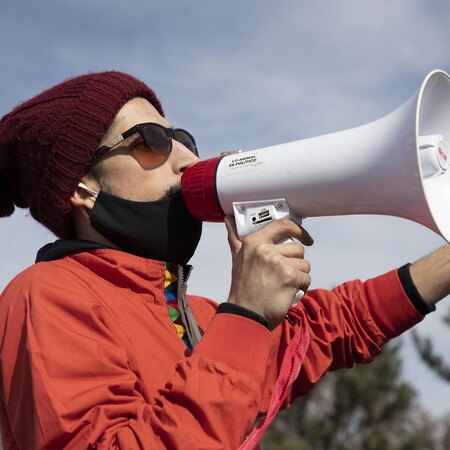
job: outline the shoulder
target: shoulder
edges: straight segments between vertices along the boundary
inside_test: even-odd
[[[6,287],[0,296],[0,319],[3,320],[8,315],[17,319],[22,315],[30,318],[45,315],[54,316],[58,311],[65,310],[70,314],[76,314],[95,300],[95,289],[92,289],[92,283],[86,282],[86,277],[89,277],[89,271],[78,264],[70,258],[64,258],[54,261],[37,263],[29,267],[15,277]]]
[[[66,290],[70,289],[72,283],[79,281],[83,271],[82,267],[77,267],[70,258],[62,258],[64,259],[53,261],[36,263],[26,269],[20,273],[8,284],[3,293],[6,294],[11,291],[16,291],[19,289],[25,293],[38,292],[46,289],[51,290],[54,288]]]

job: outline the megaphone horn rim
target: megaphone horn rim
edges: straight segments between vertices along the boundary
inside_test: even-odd
[[[445,210],[446,205],[440,203],[440,193],[435,191],[443,191],[435,186],[443,185],[445,179],[450,180],[450,172],[445,168],[444,173],[438,178],[427,178],[424,173],[421,161],[419,142],[419,137],[433,133],[434,130],[422,130],[427,127],[426,121],[431,114],[426,109],[429,105],[426,104],[427,100],[435,110],[439,109],[439,105],[450,116],[450,75],[439,68],[428,73],[422,83],[418,92],[416,112],[416,134],[418,167],[420,175],[420,181],[425,203],[428,209],[431,221],[418,221],[418,222],[440,234],[446,241],[450,242],[450,214],[446,214]],[[444,146],[445,146],[445,141],[450,142],[450,120],[448,125],[445,130],[439,129],[439,134],[442,134]],[[449,102],[444,102],[440,95],[435,95],[433,91],[436,87],[440,87],[439,83],[443,86],[443,91],[448,97]],[[442,116],[442,112],[438,116]]]

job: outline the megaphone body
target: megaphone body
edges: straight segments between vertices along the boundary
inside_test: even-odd
[[[182,191],[189,210],[197,218],[204,221],[222,221],[224,215],[235,215],[238,233],[241,237],[265,225],[270,220],[289,215],[296,221],[309,217],[362,214],[390,215],[412,220],[434,231],[450,242],[450,178],[446,142],[450,142],[450,77],[446,72],[435,70],[428,75],[415,95],[395,111],[376,121],[352,129],[245,152],[228,154],[200,162],[185,170],[182,177]]]

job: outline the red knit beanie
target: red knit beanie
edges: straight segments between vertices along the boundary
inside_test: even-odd
[[[70,79],[40,94],[17,107],[0,120],[0,217],[10,216],[15,211],[15,206],[29,209],[32,216],[62,239],[74,236],[69,214],[71,207],[70,198],[80,180],[85,173],[86,168],[101,140],[117,113],[127,101],[135,97],[143,97],[153,104],[160,114],[164,115],[160,102],[153,91],[140,81],[129,75],[112,71],[84,75]]]

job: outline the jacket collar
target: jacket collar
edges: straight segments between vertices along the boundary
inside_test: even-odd
[[[52,243],[47,244],[38,251],[35,262],[50,261],[57,260],[67,255],[87,251],[101,249],[108,249],[109,247],[90,241],[72,239],[74,240],[58,240]]]
[[[125,278],[130,277],[130,280],[137,276],[136,283],[139,284],[139,278],[161,282],[162,287],[164,285],[165,267],[163,262],[145,258],[138,256],[91,241],[79,240],[74,239],[72,240],[58,240],[52,243],[47,244],[38,251],[35,263],[53,261],[69,256],[84,265],[87,265],[95,272],[101,273],[104,278],[111,277],[112,281],[119,278],[118,269]],[[178,266],[178,277],[185,284],[192,269],[191,265]]]

